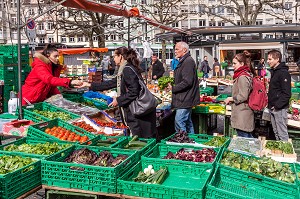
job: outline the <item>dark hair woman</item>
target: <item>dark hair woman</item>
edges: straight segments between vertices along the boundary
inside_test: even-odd
[[[139,78],[142,78],[140,74],[142,70],[140,67],[140,62],[137,54],[135,50],[130,48],[124,47],[120,47],[115,50],[114,55],[114,60],[116,64],[119,68],[117,77],[109,81],[104,82],[100,83],[84,83],[83,87],[84,86],[91,87],[91,90],[97,91],[101,91],[111,89],[117,87],[117,96],[110,105],[113,106],[119,106],[121,109],[122,117],[124,122],[129,128],[132,135],[136,135],[142,138],[151,138],[155,137],[156,133],[156,114],[155,110],[152,112],[146,115],[138,117],[133,115],[130,111],[129,106],[138,96],[140,92],[141,88],[139,82]]]
[[[232,97],[227,98],[225,101],[226,104],[233,102],[232,107],[231,122],[231,126],[236,129],[238,136],[243,137],[252,137],[251,133],[254,129],[255,126],[254,121],[254,114],[252,110],[248,105],[248,100],[250,93],[252,89],[252,77],[255,75],[251,72],[250,67],[247,63],[247,57],[244,53],[240,53],[235,55],[233,59],[234,75],[233,77],[234,81],[232,89]]]
[[[22,88],[22,96],[23,94],[22,104],[26,106],[28,100],[31,103],[41,102],[55,94],[60,94],[59,89],[58,91],[57,86],[68,87],[71,85],[76,86],[81,86],[82,82],[75,80],[71,80],[67,78],[59,78],[62,67],[59,63],[59,54],[57,49],[53,45],[49,44],[45,46],[45,47],[42,53],[35,53],[34,56],[35,58],[32,64],[32,70],[29,74],[25,81],[25,83]]]

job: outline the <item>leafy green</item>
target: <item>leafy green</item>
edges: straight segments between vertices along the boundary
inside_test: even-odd
[[[164,76],[158,79],[158,85],[160,89],[161,90],[162,90],[168,86],[168,83],[171,83],[172,86],[174,83],[174,78],[172,77],[166,76]]]
[[[228,139],[225,137],[217,136],[215,136],[207,142],[203,143],[205,145],[210,146],[221,147]]]
[[[274,150],[280,150],[287,154],[293,154],[293,148],[291,143],[290,142],[278,141],[267,141],[266,146],[267,149]]]
[[[2,155],[4,156],[0,156],[0,174],[6,174],[14,171],[24,167],[36,161],[37,160],[33,160],[32,158],[16,156],[12,156]],[[28,167],[22,172],[25,172],[33,169],[32,167]]]
[[[293,173],[288,164],[283,164],[281,163],[266,157],[259,159],[252,157],[243,156],[240,154],[226,151],[223,156],[222,160],[220,162],[221,164],[235,168],[251,172],[262,175],[280,180],[286,182],[290,183],[294,183],[296,177],[295,173]]]
[[[72,118],[70,114],[58,111],[56,112],[46,111],[34,110],[33,112],[37,113],[38,114],[48,118],[51,119],[59,118],[65,121],[71,120]]]
[[[72,145],[68,144],[61,145],[57,143],[51,143],[47,142],[45,143],[39,143],[34,145],[25,143],[20,145],[15,145],[13,144],[8,146],[3,149],[6,151],[14,151],[28,153],[32,154],[45,155],[50,155],[71,146]]]

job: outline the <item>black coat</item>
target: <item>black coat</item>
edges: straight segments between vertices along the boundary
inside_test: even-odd
[[[156,115],[154,111],[146,115],[140,117],[136,117],[132,115],[128,107],[130,103],[138,97],[141,88],[138,77],[130,68],[126,67],[123,71],[123,74],[121,78],[121,93],[119,97],[117,97],[118,106],[123,108],[124,112],[123,117],[126,123],[129,127],[133,135],[137,135],[143,138],[150,138],[155,137],[156,131]],[[92,83],[91,88],[94,91],[101,91],[111,89],[117,87],[117,78],[100,83]],[[131,66],[137,74],[139,74],[135,67]]]
[[[153,65],[152,63],[152,79],[156,74],[157,78],[158,79],[163,76],[163,75],[165,71],[164,67],[163,66],[162,61],[161,63],[158,59]]]
[[[200,102],[199,82],[198,80],[195,61],[193,59],[190,55],[190,53],[188,53],[182,57],[179,61],[179,63],[177,67],[174,72],[175,83],[173,87],[172,88],[172,107],[175,108],[190,108],[199,104]]]
[[[273,107],[277,110],[287,108],[289,107],[289,102],[291,95],[291,77],[288,71],[288,67],[284,63],[279,64],[276,68],[271,70],[271,78],[269,86],[268,101],[268,108],[272,108]]]

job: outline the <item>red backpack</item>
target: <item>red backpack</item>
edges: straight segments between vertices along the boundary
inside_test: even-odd
[[[264,109],[267,106],[268,102],[268,98],[266,89],[264,79],[262,79],[258,76],[252,78],[252,90],[249,96],[248,103],[249,107],[253,110],[256,111],[260,111]],[[251,77],[250,74],[244,72],[245,76]]]

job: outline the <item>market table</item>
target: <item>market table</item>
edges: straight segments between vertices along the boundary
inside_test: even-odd
[[[50,186],[42,185],[42,188],[44,188],[46,193],[47,190],[54,190],[63,191],[79,193],[89,194],[93,195],[102,196],[106,196],[119,198],[124,199],[151,199],[149,198],[143,198],[134,196],[130,196],[121,194],[112,194],[97,192],[88,191],[84,190],[74,189],[69,189],[65,188],[55,187]]]
[[[23,199],[27,197],[36,192],[42,188],[42,185],[39,186],[33,189],[22,195],[17,198],[18,199]]]

